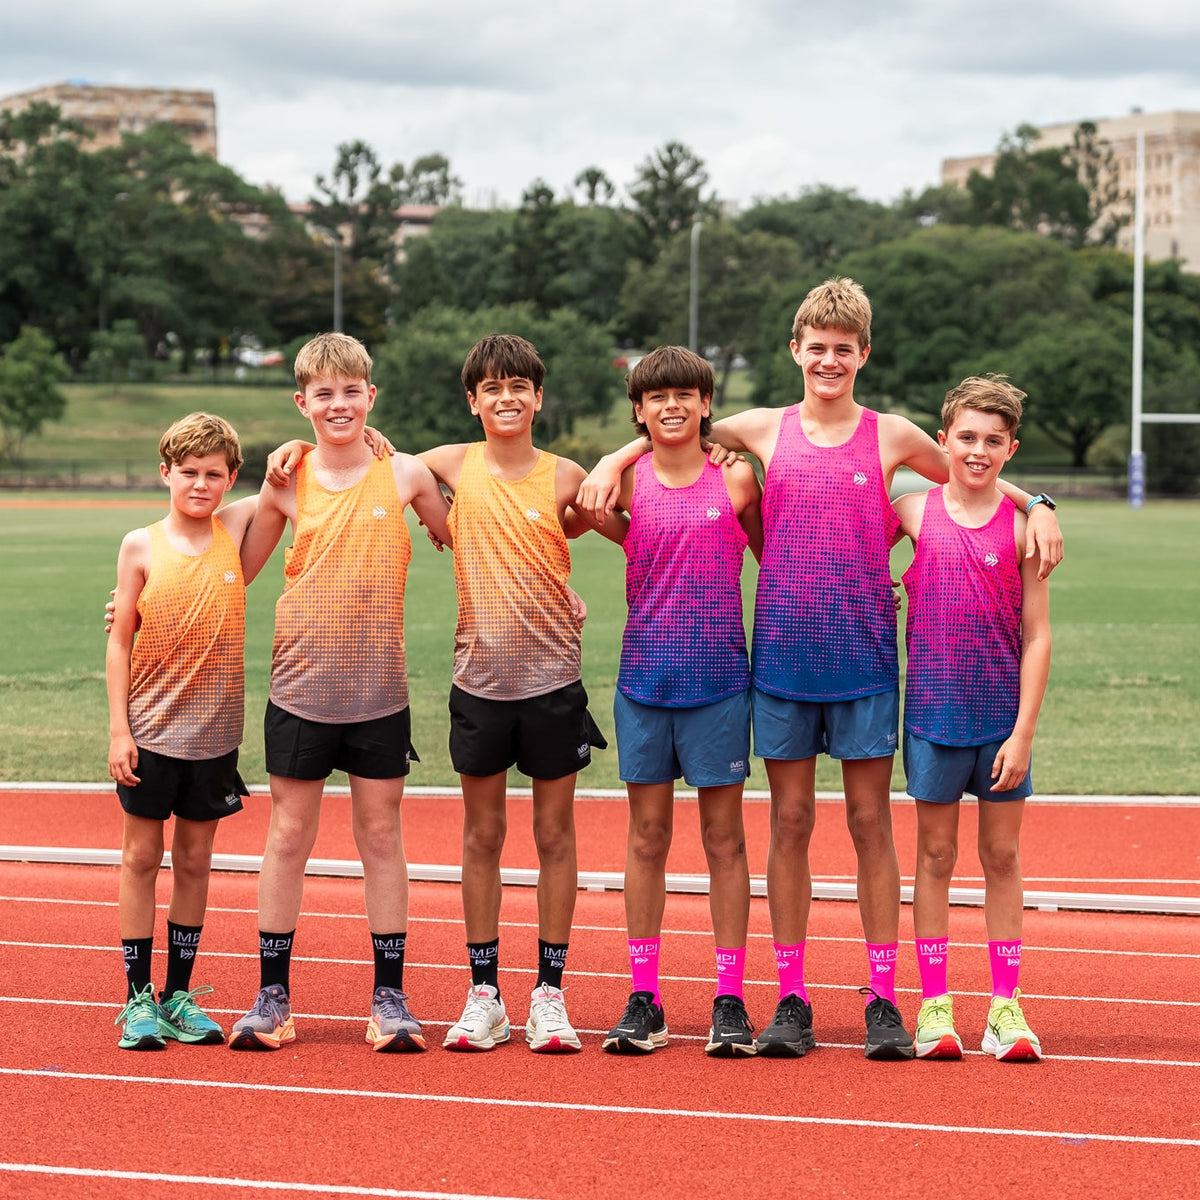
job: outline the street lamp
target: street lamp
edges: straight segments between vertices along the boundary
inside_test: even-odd
[[[333,249],[334,262],[333,281],[333,331],[342,332],[342,265],[343,251],[340,233],[326,226],[315,225],[311,227],[316,231],[327,235]]]

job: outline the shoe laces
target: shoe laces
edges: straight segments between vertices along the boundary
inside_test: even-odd
[[[250,1015],[270,1017],[278,1024],[282,1024],[283,1004],[287,1002],[287,994],[281,989],[275,989],[269,987],[260,989]],[[277,990],[280,994],[276,995]]]
[[[473,1021],[483,1021],[490,1020],[492,1006],[496,1003],[497,998],[489,995],[483,991],[483,985],[470,988],[461,1023],[466,1023]]]
[[[548,985],[541,985],[533,993],[531,999],[531,1008],[536,1014],[539,1022],[554,1022],[562,1024],[568,1024],[563,990],[553,988]]]
[[[859,988],[860,994],[870,994],[875,997],[866,1007],[866,1012],[871,1015],[874,1023],[880,1026],[890,1028],[903,1028],[903,1020],[896,1005],[892,1002],[874,992],[872,988]]]
[[[404,1021],[409,1021],[413,1019],[407,1005],[407,994],[395,988],[381,987],[376,990],[373,1000],[373,1005],[379,1016],[388,1019],[396,1019]]]
[[[1015,1030],[1025,1032],[1028,1028],[1018,1001],[1018,996],[1007,998],[997,998],[999,1002],[994,1001],[989,1013],[989,1023],[998,1030],[1009,1031]]]
[[[927,999],[923,1001],[918,1017],[918,1021],[948,1025],[953,1024],[952,1003],[949,997],[945,996]]]
[[[114,1021],[115,1026],[119,1025],[125,1020],[141,1013],[157,1012],[157,1006],[154,997],[153,983],[145,984],[141,991],[129,999]]]
[[[632,1024],[652,1020],[654,1007],[652,992],[640,991],[631,995],[622,1019],[622,1024]]]
[[[791,992],[780,999],[776,1009],[776,1016],[801,1023],[806,1015],[806,1010],[810,1007],[797,993]]]
[[[184,993],[176,992],[165,1001],[163,1006],[177,1018],[191,1019],[196,1015],[200,1015],[201,1011],[194,997],[211,993],[214,989],[206,984]]]
[[[727,1026],[731,1025],[742,1028],[753,1030],[743,1001],[738,997],[731,995],[723,995],[717,997],[714,1002],[714,1023]]]

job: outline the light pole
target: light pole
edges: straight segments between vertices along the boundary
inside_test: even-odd
[[[690,243],[689,304],[688,348],[693,352],[697,352],[698,332],[699,246],[701,229],[703,223],[701,219],[697,219],[692,223]]]
[[[314,225],[313,229],[328,236],[333,249],[334,266],[333,275],[333,331],[342,332],[342,293],[343,251],[340,233],[328,227],[318,225]]]

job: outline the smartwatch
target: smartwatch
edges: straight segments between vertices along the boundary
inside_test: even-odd
[[[1033,507],[1039,504],[1044,504],[1048,509],[1054,511],[1057,507],[1056,502],[1047,494],[1043,492],[1033,496],[1029,501],[1025,510],[1027,516],[1032,511]]]

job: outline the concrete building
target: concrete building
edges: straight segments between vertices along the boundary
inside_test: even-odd
[[[1137,132],[1143,132],[1145,151],[1145,189],[1144,198],[1146,255],[1151,259],[1180,258],[1189,272],[1200,273],[1200,112],[1175,112],[1152,114],[1136,112],[1124,117],[1093,120],[1099,137],[1110,144],[1118,177],[1120,211],[1131,214],[1135,184]],[[964,186],[972,170],[990,174],[996,155],[989,154],[943,160],[941,181]],[[1041,127],[1039,146],[1070,146],[1078,122]],[[1134,233],[1129,224],[1121,230],[1118,241],[1122,248],[1132,252]]]
[[[72,80],[0,98],[0,108],[16,112],[40,100],[57,106],[65,117],[78,121],[94,135],[89,145],[97,149],[117,144],[123,134],[141,132],[153,124],[164,123],[176,129],[196,152],[217,157],[216,107],[214,94],[210,91],[152,87],[124,87],[101,85],[79,80]]]

